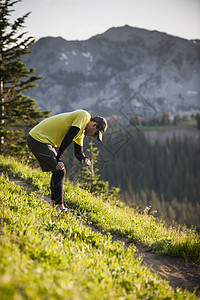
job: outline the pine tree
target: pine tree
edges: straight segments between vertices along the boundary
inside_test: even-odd
[[[196,116],[195,116],[197,123],[197,128],[200,129],[200,113],[196,113]]]
[[[173,121],[174,126],[175,125],[179,125],[177,124],[180,123],[180,115],[179,114],[175,114]]]
[[[162,125],[169,125],[170,123],[170,116],[169,112],[166,111],[162,113],[161,122]]]
[[[119,193],[119,188],[112,187],[114,188],[110,189],[109,190],[109,185],[108,181],[105,181],[99,180],[100,175],[96,173],[98,173],[99,169],[95,166],[97,162],[97,158],[99,154],[99,152],[95,146],[94,148],[94,144],[91,140],[90,144],[89,142],[90,148],[86,150],[89,152],[89,153],[91,164],[90,166],[83,166],[83,170],[79,173],[79,177],[81,181],[80,186],[85,189],[97,196],[102,196],[106,199],[112,200],[116,200],[117,197]]]
[[[36,86],[35,82],[41,77],[31,75],[35,70],[33,69],[28,70],[22,60],[23,55],[30,53],[29,48],[35,41],[32,37],[24,38],[25,32],[20,33],[24,26],[26,18],[28,17],[29,13],[28,13],[23,16],[18,18],[12,23],[9,21],[10,16],[13,11],[12,7],[22,0],[0,0],[0,84],[0,141],[1,145],[0,149],[0,153],[24,155],[26,153],[25,142],[25,136],[29,128],[33,126],[43,118],[49,115],[49,111],[39,111],[39,108],[34,107],[36,103],[35,100],[22,94],[25,91],[35,86]]]
[[[99,175],[97,175],[98,170],[99,169],[95,168],[96,160],[97,155],[98,157],[98,153],[97,148],[93,147],[93,145],[92,141],[89,143],[90,147],[87,151],[89,152],[90,156],[91,165],[89,166],[83,166],[83,170],[80,172],[79,176],[81,180],[82,184],[82,188],[88,189],[91,193],[92,192],[94,188],[93,188],[96,182],[99,178]]]

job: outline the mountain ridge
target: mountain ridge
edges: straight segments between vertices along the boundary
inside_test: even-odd
[[[28,67],[35,67],[37,75],[45,76],[43,80],[38,81],[38,86],[30,91],[28,95],[36,99],[37,104],[43,109],[54,110],[53,114],[79,108],[83,108],[95,113],[103,113],[107,115],[118,114],[122,106],[134,95],[140,95],[135,100],[140,106],[139,98],[143,98],[149,105],[154,107],[154,114],[158,115],[163,111],[168,111],[173,115],[177,113],[184,114],[190,114],[200,110],[199,96],[200,92],[200,46],[197,40],[188,40],[155,31],[151,31],[126,25],[122,27],[114,27],[85,41],[68,41],[60,37],[47,37],[39,39],[31,48],[32,53],[23,59]]]

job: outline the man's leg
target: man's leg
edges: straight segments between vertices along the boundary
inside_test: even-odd
[[[51,171],[52,173],[52,177],[50,185],[52,196],[52,204],[56,204],[62,206],[63,200],[63,185],[64,177],[66,172],[64,168],[64,170],[56,170],[57,160],[56,158],[57,154],[55,150],[51,145],[39,142],[34,139],[29,135],[28,134],[27,140],[27,144],[30,149],[34,155],[37,159],[41,167],[43,172],[46,172]]]
[[[56,204],[60,210],[60,208],[64,208],[63,201],[63,184],[66,171],[65,169],[61,170],[56,170],[57,160],[56,158],[57,154],[54,148],[50,145],[43,143],[39,142],[34,139],[29,135],[27,138],[27,143],[30,149],[35,156],[39,162],[43,172],[47,172],[50,171],[52,172],[52,176],[50,184],[52,204]]]
[[[51,198],[54,202],[54,204],[59,205],[64,207],[63,202],[63,184],[66,172],[66,170],[64,169],[62,170],[60,170],[52,171],[51,184],[50,182],[51,192]]]
[[[56,171],[57,160],[56,158],[57,154],[55,150],[52,146],[48,144],[42,143],[34,139],[29,135],[28,134],[27,140],[27,144],[29,148],[34,155],[37,159],[40,165],[43,172]]]

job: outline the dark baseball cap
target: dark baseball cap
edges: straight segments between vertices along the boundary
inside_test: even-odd
[[[98,124],[97,127],[98,131],[97,135],[97,139],[100,141],[102,141],[102,137],[103,133],[105,133],[107,129],[107,123],[106,119],[100,116],[96,116],[92,119]]]

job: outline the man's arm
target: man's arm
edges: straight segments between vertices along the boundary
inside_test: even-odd
[[[86,156],[85,155],[83,152],[83,147],[74,142],[74,151],[76,158],[84,164],[88,166],[91,164],[90,159]]]
[[[62,157],[64,152],[67,148],[72,142],[75,136],[76,136],[80,129],[79,128],[75,126],[71,126],[69,130],[65,136],[60,146],[59,150],[57,154],[57,160],[58,162],[62,160]]]

